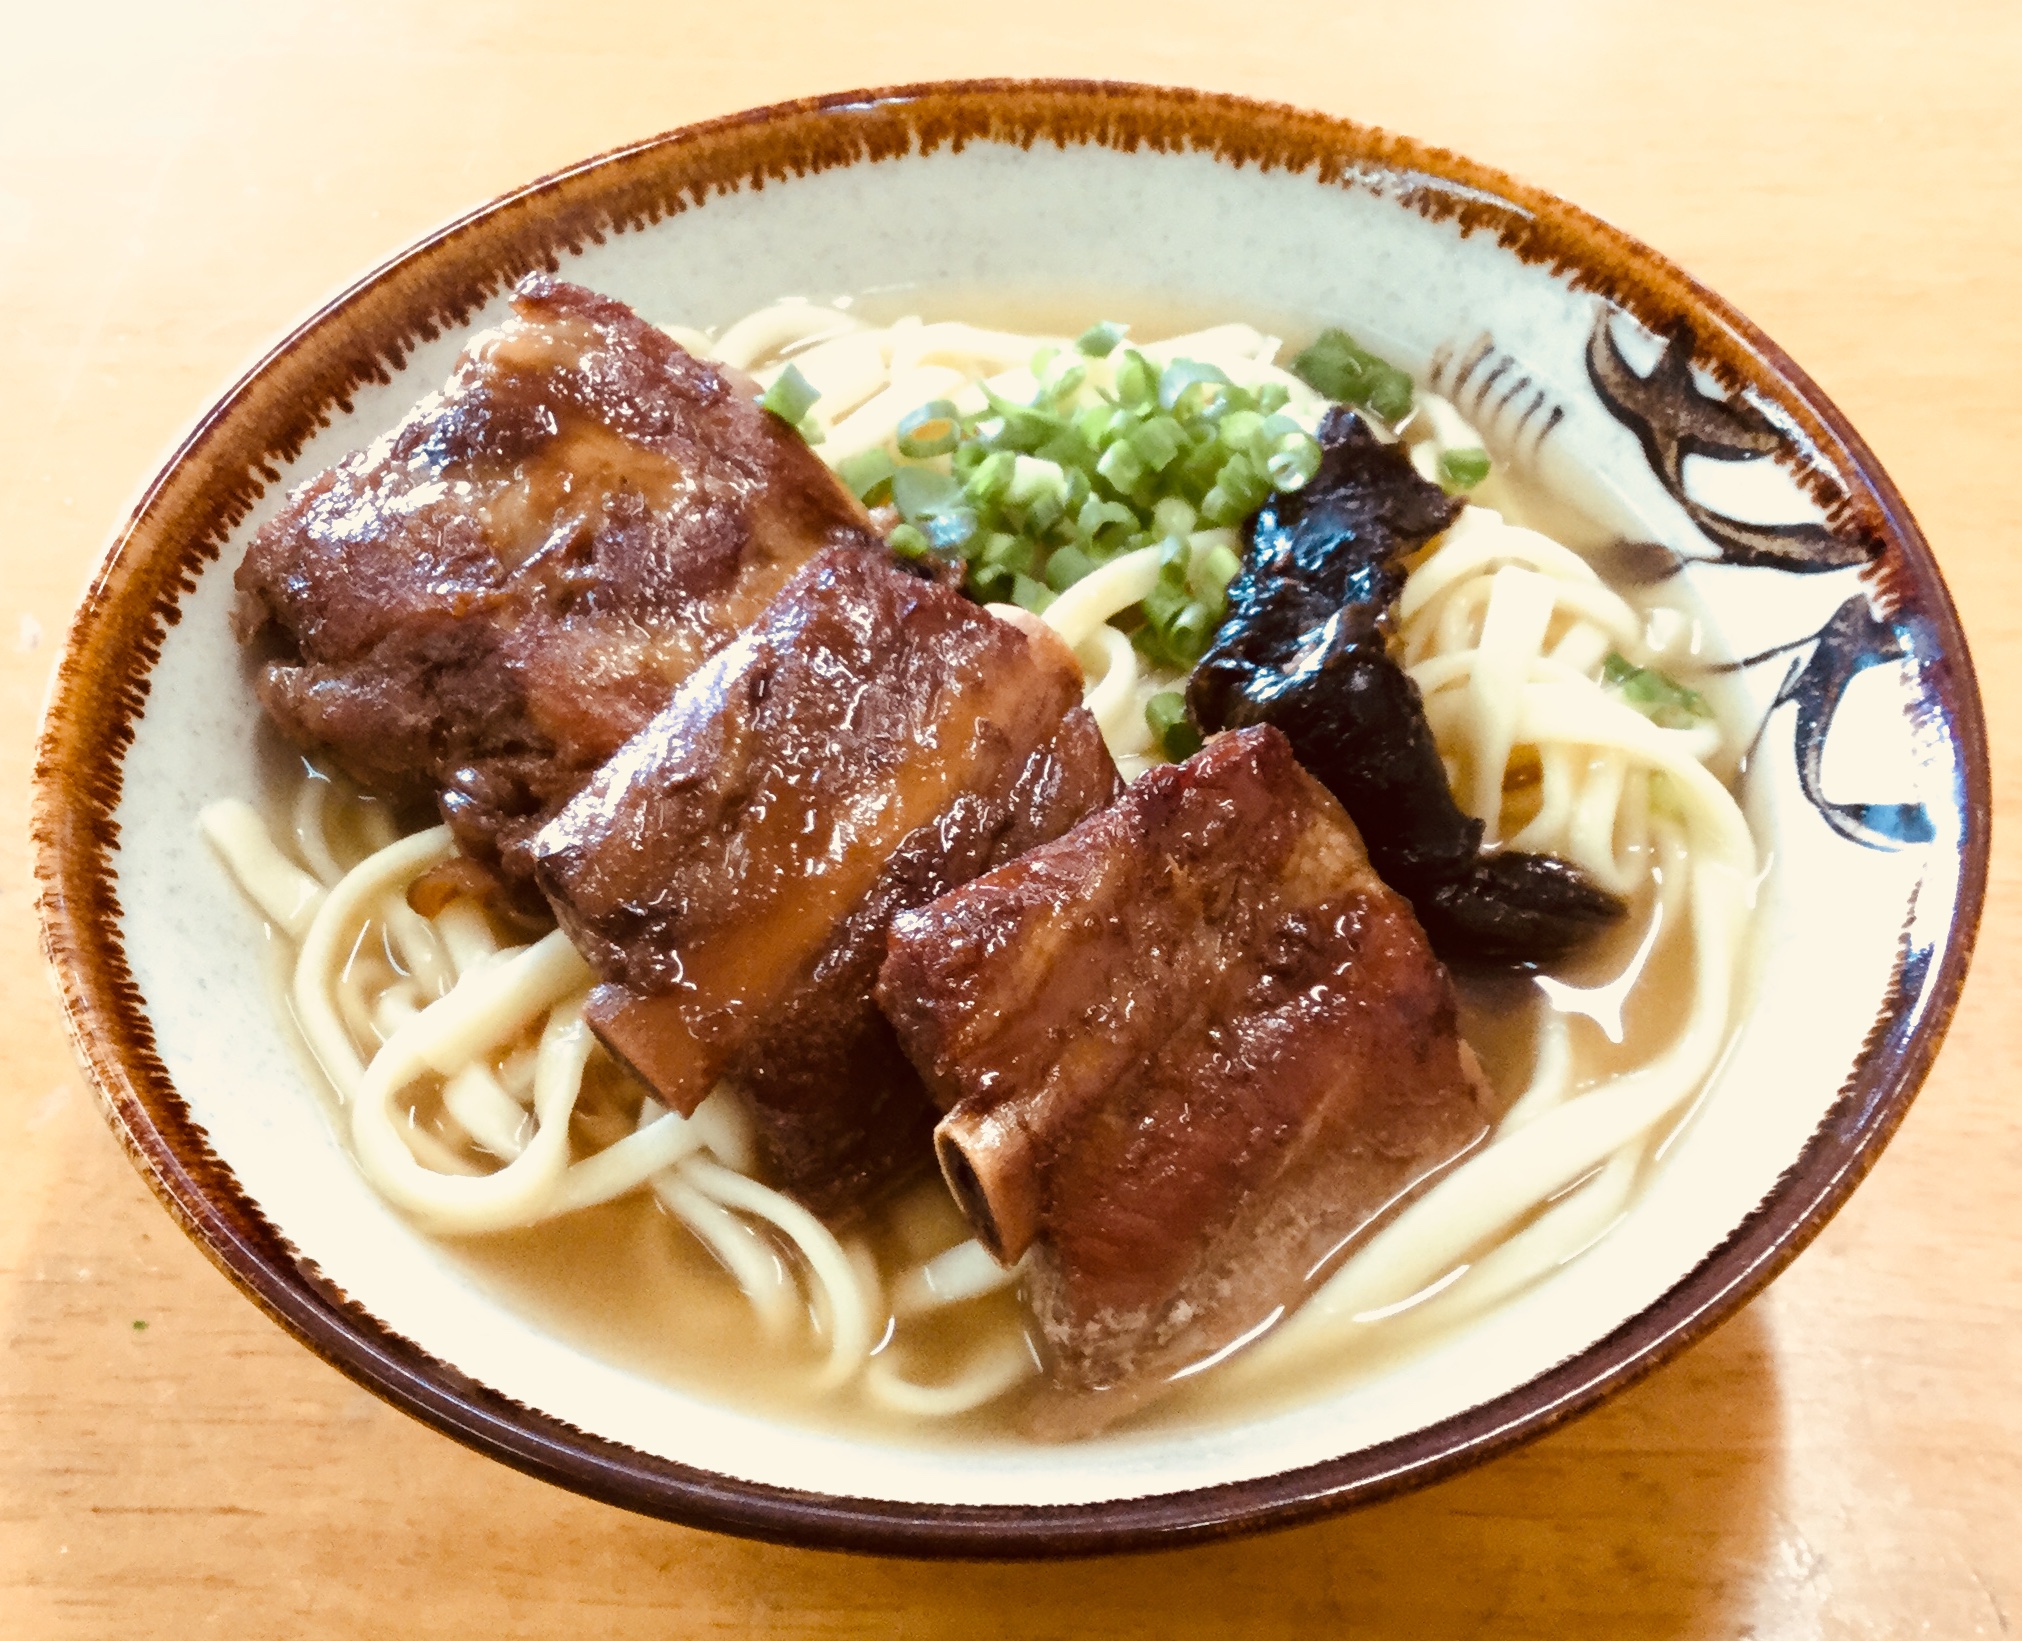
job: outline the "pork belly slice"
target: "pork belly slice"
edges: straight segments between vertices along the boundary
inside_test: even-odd
[[[1260,726],[1219,737],[1183,765],[1155,768],[1071,832],[894,921],[876,996],[946,1115],[935,1133],[945,1175],[980,1237],[1005,1262],[1030,1254],[1025,1288],[1050,1386],[1033,1413],[1040,1433],[1071,1436],[1103,1427],[1160,1393],[1177,1372],[1203,1362],[1297,1304],[1329,1261],[1486,1134],[1486,1089],[1458,1034],[1453,988],[1405,902],[1374,875],[1356,830],[1336,800],[1298,765],[1278,730]]]
[[[593,993],[589,1016],[606,1044],[675,1109],[690,1111],[721,1076],[735,1079],[752,1099],[769,1162],[785,1185],[820,1213],[847,1211],[930,1159],[934,1108],[871,998],[890,919],[1069,827],[1114,796],[1117,776],[1093,719],[1080,707],[1080,668],[1051,632],[1013,624],[879,556],[832,549],[800,571],[746,637],[708,663],[536,838],[537,878],[565,928],[606,983]]]
[[[514,291],[510,318],[470,343],[442,392],[428,396],[390,433],[303,485],[256,535],[237,573],[236,632],[262,659],[256,688],[271,718],[296,745],[327,755],[367,787],[409,798],[437,797],[465,852],[518,878],[531,868],[524,846],[539,823],[670,699],[677,685],[756,616],[797,567],[826,545],[876,546],[860,507],[792,430],[757,406],[751,386],[692,356],[624,306],[578,287],[535,275]]]

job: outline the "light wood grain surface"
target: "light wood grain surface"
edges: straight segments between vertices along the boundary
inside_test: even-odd
[[[2022,1139],[2012,1003],[2022,977],[2017,848],[2001,836],[1976,968],[1946,1050],[1901,1135],[1847,1210],[1766,1296],[1679,1362],[1576,1426],[1461,1479],[1337,1522],[1218,1548],[1074,1565],[940,1568],[775,1550],[635,1519],[506,1472],[385,1407],[289,1342],[184,1241],[118,1153],[72,1065],[34,944],[23,836],[33,724],[63,622],[105,539],[162,453],[236,371],[319,298],[447,216],[555,166],[672,125],[791,95],[949,74],[1066,73],[1200,84],[1322,107],[1448,145],[1565,194],[1661,248],[1739,305],[1809,369],[1865,433],[1921,518],[1963,608],[1992,717],[1998,803],[2016,797],[2022,546],[2014,520],[2022,416],[2022,6],[1847,3],[1344,5],[1339,0],[981,7],[527,3],[111,5],[73,0],[11,10],[0,29],[0,814],[0,1566],[0,1634],[22,1637],[629,1635],[1669,1637],[2007,1636],[2022,1622]]]

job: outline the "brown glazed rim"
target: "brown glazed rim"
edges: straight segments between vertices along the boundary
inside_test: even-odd
[[[76,1047],[121,1143],[180,1225],[249,1296],[329,1363],[436,1428],[523,1471],[651,1516],[792,1544],[923,1556],[1013,1558],[1164,1547],[1314,1518],[1429,1483],[1554,1428],[1664,1362],[1733,1312],[1789,1262],[1845,1200],[1900,1122],[1938,1047],[1964,980],[1988,871],[1989,775],[1981,707],[1963,635],[1930,553],[1902,501],[1859,437],[1801,370],[1733,309],[1641,244],[1546,193],[1457,156],[1342,120],[1230,96],[1102,82],[945,82],[787,103],[678,130],[557,173],[454,222],[354,285],[295,330],[210,409],[155,479],[109,548],[69,630],[38,746],[32,824],[42,937]],[[114,866],[122,773],[166,629],[231,530],[304,443],[366,383],[387,381],[416,340],[433,339],[532,268],[557,269],[563,254],[745,187],[982,140],[1198,151],[1232,165],[1309,172],[1320,187],[1377,187],[1428,217],[1454,221],[1605,296],[1655,332],[1688,318],[1700,341],[1696,360],[1732,391],[1750,385],[1778,403],[1833,469],[1810,480],[1836,526],[1887,546],[1868,583],[1889,610],[1916,614],[1939,641],[1923,675],[1961,760],[1959,877],[1940,949],[1903,963],[1857,1064],[1828,1115],[1768,1197],[1727,1240],[1657,1302],[1575,1357],[1490,1402],[1379,1446],[1256,1480],[1095,1504],[1026,1507],[917,1504],[796,1492],[700,1471],[595,1437],[503,1397],[396,1335],[327,1282],[266,1219],[211,1149],[163,1067],[122,943]]]

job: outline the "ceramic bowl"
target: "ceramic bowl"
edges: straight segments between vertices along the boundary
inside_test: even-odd
[[[1483,1459],[1589,1408],[1734,1312],[1813,1236],[1875,1160],[1929,1065],[1961,984],[1983,891],[1990,801],[1982,719],[1964,639],[1928,548],[1866,446],[1806,376],[1738,313],[1647,249],[1559,200],[1464,159],[1341,121],[1223,96],[1090,83],[963,83],[859,93],[772,108],[674,132],[554,175],[459,220],[374,272],[297,328],[202,418],[117,536],[69,634],[40,747],[34,822],[44,938],[76,1043],[118,1135],[174,1216],[236,1282],[316,1353],[415,1416],[524,1471],[652,1515],[791,1542],[925,1554],[1028,1555],[1149,1546],[1295,1520],[1391,1494]],[[1083,1444],[940,1446],[817,1433],[711,1403],[599,1362],[500,1308],[360,1181],[278,1023],[258,923],[198,839],[200,807],[257,788],[256,713],[227,624],[232,568],[289,487],[392,425],[535,268],[556,270],[668,323],[719,324],[767,299],[913,286],[1149,291],[1198,307],[1339,322],[1458,401],[1501,457],[1578,492],[1627,539],[1668,548],[1715,623],[1758,728],[1742,794],[1766,858],[1751,1004],[1705,1100],[1624,1222],[1598,1247],[1409,1368],[1218,1428],[1124,1430]]]

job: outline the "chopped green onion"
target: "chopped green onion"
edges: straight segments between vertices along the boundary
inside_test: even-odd
[[[1146,476],[1145,464],[1128,442],[1120,440],[1104,451],[1097,463],[1097,472],[1119,492],[1128,495],[1138,487]]]
[[[1040,538],[1046,537],[1067,511],[1064,485],[1062,490],[1042,492],[1021,508],[1014,509],[1016,520],[1028,534]]]
[[[1184,698],[1178,691],[1165,691],[1152,696],[1145,706],[1145,717],[1156,743],[1167,758],[1180,762],[1200,749],[1203,738],[1188,716]]]
[[[1102,327],[1070,348],[1041,347],[1029,361],[1034,381],[1028,404],[983,387],[983,408],[964,415],[953,398],[922,404],[901,420],[893,447],[850,457],[835,469],[860,497],[875,502],[888,496],[904,520],[892,536],[897,551],[961,562],[967,591],[981,600],[1015,599],[1033,610],[1119,556],[1151,545],[1161,548],[1161,570],[1153,590],[1115,622],[1155,666],[1185,668],[1197,662],[1226,613],[1228,587],[1242,566],[1237,527],[1274,491],[1308,482],[1319,452],[1303,424],[1281,413],[1290,395],[1276,383],[1255,391],[1236,385],[1218,366],[1179,358],[1160,368],[1124,344],[1122,326]],[[1108,358],[1104,372],[1092,374],[1088,359]]]
[[[1292,373],[1326,398],[1340,402],[1361,403],[1365,392],[1368,373],[1379,362],[1342,329],[1330,327],[1291,361]]]
[[[1378,416],[1394,424],[1403,420],[1411,411],[1414,400],[1413,383],[1408,373],[1387,364],[1379,364],[1363,403]]]
[[[1079,547],[1070,544],[1058,548],[1051,553],[1045,567],[1045,578],[1047,585],[1057,592],[1064,591],[1096,569],[1096,561]]]
[[[1619,692],[1624,701],[1663,728],[1689,728],[1711,719],[1713,714],[1703,695],[1658,670],[1638,667],[1617,652],[1610,652],[1603,664],[1603,683]]]
[[[759,400],[762,407],[798,429],[821,394],[793,364],[788,364]]]
[[[1280,491],[1294,491],[1304,487],[1315,477],[1321,464],[1322,452],[1318,442],[1303,431],[1296,429],[1280,438],[1265,461],[1265,470],[1273,486]]]
[[[1037,550],[1034,544],[1024,537],[1006,532],[998,532],[989,536],[982,549],[981,560],[984,567],[991,569],[1001,569],[1017,574],[1030,574],[1037,566]]]
[[[1043,366],[1035,362],[1033,374],[1041,392],[1048,398],[1056,401],[1067,399],[1077,393],[1087,378],[1087,367],[1072,354],[1062,354],[1050,356]]]
[[[1198,601],[1190,601],[1182,607],[1166,628],[1164,636],[1168,648],[1181,664],[1190,668],[1206,651],[1220,622],[1221,613]]]
[[[1075,423],[1069,422],[1056,429],[1046,442],[1039,446],[1034,453],[1065,468],[1080,468],[1093,462],[1095,455],[1094,448]]]
[[[1146,594],[1140,606],[1145,618],[1143,632],[1149,632],[1151,642],[1144,646],[1148,655],[1163,664],[1178,665],[1178,658],[1170,652],[1165,642],[1168,631],[1190,601],[1184,584],[1177,586],[1162,582]]]
[[[1129,633],[1131,644],[1154,666],[1166,667],[1171,665],[1170,657],[1165,652],[1162,640],[1155,626],[1148,620],[1141,623]]]
[[[1103,529],[1118,525],[1135,527],[1138,521],[1136,513],[1124,504],[1099,498],[1092,495],[1080,506],[1076,521],[1077,533],[1084,539],[1093,539]]]
[[[1271,489],[1270,481],[1247,456],[1239,454],[1230,457],[1222,465],[1200,511],[1203,519],[1215,526],[1233,525],[1246,518],[1259,507]]]
[[[859,498],[868,504],[875,505],[887,495],[896,469],[891,457],[883,449],[873,448],[843,460],[836,468],[837,475]]]
[[[1076,346],[1082,354],[1096,358],[1104,358],[1114,351],[1125,335],[1127,327],[1117,322],[1105,321],[1091,326],[1077,339]]]
[[[895,527],[886,539],[891,550],[903,557],[916,558],[924,557],[930,550],[930,543],[923,532],[911,524],[902,523]]]
[[[1223,446],[1232,453],[1248,451],[1265,426],[1265,418],[1254,410],[1238,409],[1228,413],[1218,425],[1217,436]]]
[[[1409,413],[1412,403],[1412,385],[1409,375],[1363,349],[1349,334],[1337,328],[1328,328],[1291,362],[1292,372],[1327,399],[1364,406],[1386,420],[1396,422]]]
[[[1451,492],[1470,490],[1485,480],[1491,471],[1491,461],[1485,450],[1476,447],[1446,451],[1439,457],[1438,468],[1441,484]]]
[[[1093,459],[1093,452],[1088,452],[1079,464],[1066,468],[1066,485],[1061,512],[1077,514],[1092,492],[1092,486],[1086,467]]]
[[[1270,493],[1271,485],[1268,478],[1258,465],[1245,456],[1232,456],[1224,465],[1217,479],[1217,484],[1226,490],[1232,490],[1241,500],[1244,517],[1257,509]]]
[[[1201,443],[1180,461],[1177,470],[1178,481],[1187,497],[1198,507],[1203,504],[1202,499],[1211,489],[1228,454],[1215,438],[1211,437]]]
[[[1098,402],[1077,413],[1073,425],[1092,452],[1105,446],[1108,441],[1131,422],[1128,413],[1107,403]]]
[[[904,456],[921,459],[952,452],[960,441],[961,426],[959,413],[952,402],[943,399],[932,401],[910,412],[897,423],[896,443],[899,451]]]
[[[1239,554],[1225,543],[1217,543],[1203,556],[1195,569],[1194,580],[1201,590],[1225,597],[1227,588],[1241,571],[1242,563]]]
[[[1064,498],[1066,487],[1066,476],[1060,465],[1044,458],[1019,454],[1014,457],[1012,479],[1002,499],[1014,506],[1028,506],[1043,497]]]
[[[963,485],[965,495],[979,507],[987,506],[1001,498],[1008,491],[1016,470],[1017,455],[1008,451],[991,451],[984,455],[982,460],[973,467]]]
[[[1012,601],[1019,606],[1035,614],[1041,614],[1058,596],[1039,581],[1024,573],[1017,573],[1013,580]]]
[[[1120,404],[1127,408],[1142,408],[1156,402],[1159,396],[1159,375],[1152,365],[1137,351],[1129,349],[1115,372],[1115,389]]]
[[[1177,422],[1166,416],[1155,416],[1134,427],[1128,436],[1131,447],[1149,472],[1162,472],[1185,447],[1185,438]]]
[[[892,500],[908,523],[918,524],[924,519],[961,505],[964,498],[963,486],[950,475],[929,467],[900,467],[894,473],[892,481]]]
[[[1169,496],[1160,500],[1152,509],[1152,530],[1161,537],[1185,537],[1193,532],[1198,521],[1196,510],[1181,497]]]
[[[1212,525],[1234,524],[1246,516],[1237,497],[1217,484],[1203,498],[1201,516]]]
[[[1326,398],[1340,402],[1361,402],[1367,370],[1375,361],[1345,331],[1330,327],[1291,361],[1293,373]]]
[[[1184,415],[1200,415],[1208,412],[1209,407],[1226,402],[1227,392],[1235,386],[1226,373],[1216,366],[1200,361],[1180,359],[1169,364],[1159,378],[1158,397],[1162,409]]]
[[[1015,555],[1020,538],[1012,532],[993,530],[972,539],[964,556],[980,569],[994,570],[1006,568],[1002,561]]]
[[[1000,426],[992,441],[997,447],[1022,452],[1033,451],[1046,442],[1064,424],[1063,419],[1029,405],[1020,405],[1005,399],[986,388],[984,392],[991,415],[999,421]]]

